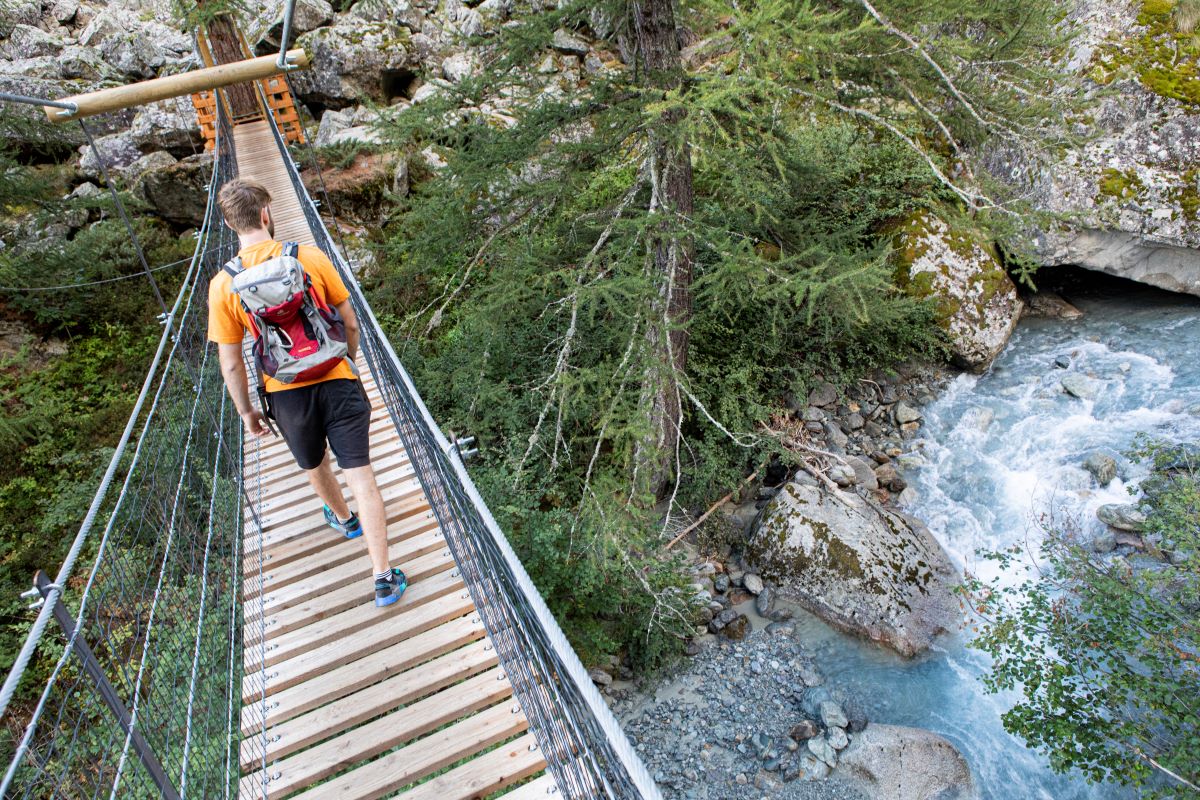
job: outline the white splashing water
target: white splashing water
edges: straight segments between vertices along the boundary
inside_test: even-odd
[[[1200,359],[1195,359],[1195,343],[1200,342],[1200,304],[1193,299],[1135,288],[1114,296],[1079,301],[1087,316],[1077,321],[1026,320],[987,375],[957,377],[937,401],[922,410],[926,421],[911,448],[919,463],[904,472],[919,497],[909,511],[922,518],[961,567],[987,579],[997,575],[995,565],[976,553],[1023,543],[1035,554],[1042,535],[1039,520],[1047,515],[1077,526],[1084,535],[1102,530],[1094,512],[1100,504],[1131,502],[1130,489],[1146,474],[1143,467],[1122,457],[1139,432],[1171,441],[1200,441]],[[969,761],[984,798],[1043,798],[1047,800],[1106,800],[1133,796],[1117,787],[1088,785],[1080,776],[1052,774],[1044,759],[1004,731],[999,717],[1017,698],[985,694],[979,679],[988,666],[986,656],[959,643],[928,658],[910,663],[811,623],[803,635],[813,642],[832,684],[852,687],[878,721],[933,729],[952,740]],[[1094,449],[1117,457],[1119,477],[1104,488],[1081,465]],[[1063,392],[1061,380],[1072,373],[1090,378],[1096,390],[1094,399],[1079,399]],[[1054,364],[1063,355],[1071,361],[1065,369]]]

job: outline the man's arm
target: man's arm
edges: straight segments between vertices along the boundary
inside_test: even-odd
[[[334,307],[341,317],[345,327],[348,351],[348,356],[353,364],[356,358],[359,341],[359,329],[356,315],[349,299],[348,298]]]
[[[219,359],[224,382],[247,431],[253,436],[263,436],[270,432],[262,413],[252,405],[250,398],[247,381],[247,374],[242,355],[242,345],[220,343],[218,347]]]

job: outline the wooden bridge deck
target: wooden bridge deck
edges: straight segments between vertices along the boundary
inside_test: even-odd
[[[247,508],[244,544],[244,664],[240,798],[333,798],[361,800],[384,797],[448,800],[502,796],[507,800],[548,797],[556,788],[505,676],[365,362],[357,364],[372,402],[372,457],[387,510],[391,563],[406,570],[410,586],[400,602],[384,609],[374,607],[366,545],[361,539],[346,540],[323,523],[320,504],[280,439],[248,440],[244,452],[246,489],[263,524],[261,537]],[[271,192],[277,239],[314,243],[267,122],[236,125],[234,135],[240,174],[260,180]]]

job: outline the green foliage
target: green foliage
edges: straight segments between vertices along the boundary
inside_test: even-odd
[[[690,632],[689,612],[676,595],[641,579],[673,570],[653,552],[684,509],[700,510],[772,454],[790,458],[763,428],[789,392],[802,393],[819,378],[842,384],[909,358],[938,358],[942,348],[931,308],[894,287],[889,266],[890,229],[922,208],[973,205],[976,227],[1011,225],[1009,215],[986,211],[991,201],[950,186],[960,148],[988,137],[1047,138],[1042,64],[1061,42],[1051,27],[1063,10],[1057,2],[888,3],[886,25],[870,18],[861,5],[771,1],[743,6],[704,1],[681,4],[680,20],[699,38],[681,88],[665,91],[635,64],[585,72],[577,84],[536,70],[556,29],[593,29],[594,12],[611,22],[614,49],[631,48],[631,4],[565,4],[494,31],[481,73],[393,117],[383,128],[393,147],[411,152],[435,146],[449,166],[415,186],[392,228],[371,290],[427,400],[448,426],[477,434],[485,454],[475,472],[539,585],[583,652],[595,657],[614,649],[665,653]],[[645,398],[656,390],[659,353],[649,342],[663,285],[647,254],[662,240],[693,253],[686,370],[678,375],[683,421],[669,506],[652,511],[633,474],[649,431]],[[693,166],[693,212],[674,216],[653,205],[647,156],[657,147],[686,148]],[[511,98],[503,120],[478,110],[499,94]],[[901,29],[920,38],[922,53],[902,42]],[[945,65],[945,77],[933,72],[926,55]],[[608,613],[621,601],[620,627]]]
[[[355,139],[351,139],[315,148],[322,168],[327,169],[346,169],[352,166],[360,155],[373,153],[381,150],[379,145]]]
[[[969,580],[967,589],[985,625],[975,645],[996,659],[984,683],[993,691],[1018,689],[1023,696],[1004,717],[1005,727],[1048,756],[1055,770],[1079,769],[1092,781],[1118,781],[1142,788],[1145,797],[1195,798],[1194,784],[1200,783],[1200,549],[1200,465],[1193,449],[1146,443],[1136,454],[1161,468],[1150,480],[1149,513],[1144,535],[1151,554],[1133,559],[1098,556],[1061,531],[1049,531],[1042,547],[1042,563],[1036,568],[1026,565],[1017,551],[990,554],[1006,571],[1023,570],[1029,575],[1015,587]]]

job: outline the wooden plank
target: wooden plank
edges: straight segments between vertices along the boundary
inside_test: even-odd
[[[333,667],[362,657],[375,650],[392,645],[454,619],[475,612],[469,599],[463,599],[457,594],[450,594],[444,602],[426,604],[406,611],[396,611],[368,606],[363,610],[380,612],[368,635],[337,640],[307,652],[301,652],[300,657],[259,670],[245,672],[243,680],[243,700],[248,702],[261,697],[264,691],[268,696],[319,675]]]
[[[347,539],[343,536],[335,538],[325,538],[321,546],[309,554],[292,560],[283,567],[270,570],[262,576],[262,591],[266,592],[295,580],[303,579],[329,568],[364,557],[366,553],[366,548],[361,538]],[[388,533],[389,546],[403,539],[437,529],[436,519],[430,514],[407,518],[389,526]],[[276,559],[269,559],[267,563],[274,565]],[[252,573],[248,578],[257,578]]]
[[[264,570],[269,576],[295,561],[319,552],[328,553],[331,558],[345,549],[353,553],[361,552],[364,545],[359,539],[348,539],[332,530],[321,521],[310,523],[308,531],[280,543],[269,544],[264,542],[262,548],[256,538],[247,538],[244,543],[244,574],[249,578],[260,571],[257,559],[262,558]],[[398,527],[421,526],[436,524],[436,520],[423,493],[397,500],[385,506],[389,527],[389,541]]]
[[[480,800],[545,769],[546,764],[533,734],[528,734],[506,743],[455,768],[441,774],[408,791],[396,796],[396,800]]]
[[[550,800],[558,794],[558,785],[551,774],[547,773],[542,776],[500,796],[497,800]]]
[[[262,647],[247,647],[244,662],[246,671],[258,668],[263,662],[269,667],[344,638],[352,638],[353,632],[377,624],[383,616],[409,613],[420,606],[453,593],[466,594],[460,577],[448,571],[435,574],[413,585],[396,605],[383,608],[374,606],[373,596],[360,590],[358,603],[347,610],[321,617],[306,625],[270,638],[264,652]],[[257,633],[248,630],[247,645],[256,643]]]
[[[263,594],[256,605],[256,611],[266,614],[274,614],[310,599],[353,583],[364,589],[367,578],[372,576],[370,562],[364,546],[362,558],[349,561],[322,571],[309,577],[286,583],[276,581],[271,586],[262,588]],[[388,555],[392,565],[401,567],[408,562],[434,552],[446,551],[446,544],[440,530],[435,530],[413,537],[406,538],[389,546]]]
[[[324,520],[322,513],[323,503],[306,482],[291,489],[285,496],[293,498],[292,502],[287,503],[280,501],[265,509],[258,511],[258,521],[270,535],[276,529],[305,516],[314,515]],[[390,487],[411,483],[416,479],[411,465],[391,469],[376,475],[376,480],[381,492],[386,493]],[[247,515],[247,522],[252,522],[252,518]]]
[[[314,598],[307,602],[268,616],[265,622],[266,640],[270,641],[283,634],[314,623],[364,603],[367,589],[363,584],[355,583]],[[424,592],[433,590],[425,587],[426,580],[441,573],[453,571],[455,564],[452,558],[439,551],[401,565],[410,581],[410,601],[415,602],[415,598]],[[259,622],[247,621],[244,628],[246,632],[245,645],[257,644]]]
[[[316,786],[297,796],[297,800],[375,800],[497,743],[524,732],[529,726],[524,714],[512,712],[510,705],[506,703],[488,709],[321,785]]]
[[[258,697],[242,708],[242,730],[245,735],[260,729],[263,724],[274,725],[353,693],[364,687],[424,663],[428,660],[453,651],[464,645],[484,639],[486,635],[482,622],[473,615],[458,618],[406,639],[401,647],[378,649],[359,659],[342,664],[308,681],[273,694],[264,711]]]
[[[496,666],[498,662],[495,652],[480,641],[382,681],[334,702],[280,724],[272,726],[265,747],[268,763],[287,756],[397,708],[411,703]],[[243,771],[254,768],[254,762],[262,758],[263,742],[250,738],[242,744],[241,761]],[[491,670],[498,677],[502,676],[497,670]]]
[[[333,539],[345,537],[329,528],[318,508],[309,509],[309,514],[263,533],[261,539],[263,548],[270,554],[276,546],[288,542],[299,537],[318,532],[329,534]],[[390,526],[396,520],[417,512],[424,503],[415,505],[404,502],[417,498],[424,499],[424,493],[418,481],[414,478],[381,491]],[[246,535],[245,546],[247,552],[258,549],[259,537],[255,529]],[[394,514],[392,509],[396,511],[407,510],[405,514]],[[329,542],[329,536],[324,541]]]
[[[268,800],[284,797],[338,772],[348,765],[365,760],[436,730],[441,727],[481,709],[490,709],[459,724],[466,726],[453,741],[440,748],[441,754],[427,759],[430,764],[449,757],[433,768],[459,760],[449,755],[457,752],[468,755],[496,741],[497,731],[507,732],[520,725],[511,718],[524,716],[512,713],[511,704],[502,702],[511,697],[512,689],[507,680],[497,680],[498,670],[492,669],[433,695],[271,765],[271,778],[266,787]],[[242,779],[253,787],[262,786],[262,775],[256,772]],[[320,786],[321,796],[342,797],[340,792],[329,793],[330,786]],[[398,788],[408,782],[397,776],[394,781],[384,780],[392,787]],[[341,777],[346,778],[364,771],[365,766]],[[353,794],[344,796],[364,797],[368,795]],[[423,772],[431,771],[426,763]]]

